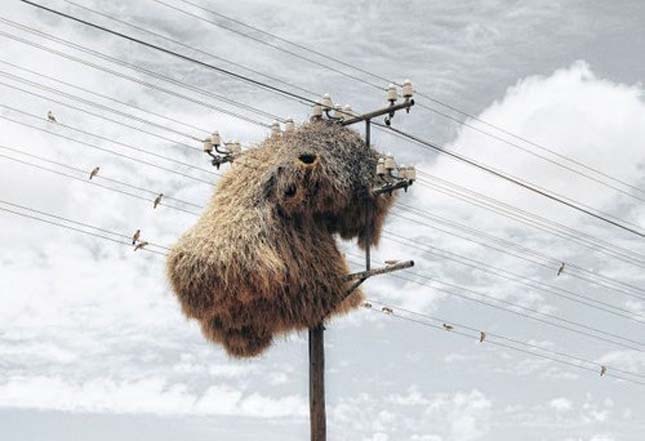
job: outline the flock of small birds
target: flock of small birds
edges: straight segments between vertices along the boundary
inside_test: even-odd
[[[132,237],[132,244],[134,247],[134,251],[142,249],[149,244],[149,242],[140,240],[141,234],[141,230],[137,229]],[[161,193],[153,200],[153,209],[156,209],[160,204],[165,194]],[[97,166],[89,173],[89,180],[91,180],[98,175],[101,167]],[[58,122],[55,116],[50,109],[47,113],[47,119],[49,122],[56,123]],[[389,315],[394,314],[393,308],[385,307],[380,308],[382,312]],[[479,343],[483,343],[488,335],[484,331],[480,331]],[[565,262],[562,262],[557,272],[556,276],[559,277],[563,272],[565,268]],[[443,323],[442,327],[447,331],[451,331],[454,330],[454,326],[449,324]],[[397,264],[400,260],[385,260],[385,264],[389,266]],[[607,367],[601,365],[600,376],[604,376],[607,371]],[[362,305],[366,308],[370,309],[374,306],[370,303],[366,302]]]

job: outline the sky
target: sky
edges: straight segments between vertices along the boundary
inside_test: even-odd
[[[412,441],[637,441],[645,431],[644,385],[599,375],[599,364],[645,383],[645,361],[642,322],[645,311],[645,244],[640,238],[421,147],[376,130],[374,147],[418,168],[422,179],[403,194],[389,217],[375,259],[415,259],[413,271],[369,280],[364,290],[375,306],[329,322],[326,331],[328,433],[331,440]],[[645,230],[645,147],[645,105],[644,94],[645,5],[638,1],[336,1],[228,2],[189,0],[396,81],[412,78],[417,90],[472,116],[455,113],[421,96],[410,113],[395,116],[395,126]],[[260,358],[236,361],[202,337],[196,324],[184,318],[164,276],[164,257],[0,211],[0,432],[5,440],[252,440],[296,440],[308,437],[307,340],[303,332],[283,336]],[[195,215],[87,184],[89,171],[100,165],[98,184],[114,186],[106,177],[139,186],[153,193],[117,187],[151,200],[157,191],[196,205],[176,204],[194,213],[210,198],[216,178],[204,153],[183,148],[213,130],[250,148],[270,134],[268,129],[219,112],[213,106],[237,112],[267,124],[272,119],[218,101],[221,96],[300,123],[307,119],[310,108],[182,60],[169,57],[13,1],[3,5],[0,23],[0,208],[24,212],[6,201],[129,235],[138,228],[149,242],[169,246],[195,222]],[[127,2],[41,0],[44,5],[121,30],[237,72],[265,80],[238,65],[278,78],[315,94],[329,93],[336,102],[366,111],[386,104],[383,91],[324,68],[328,59],[312,64],[194,17],[234,26],[181,0],[136,0]],[[590,371],[478,341],[478,329],[520,341],[594,362]],[[470,337],[378,313],[380,303],[437,317]],[[521,223],[481,206],[489,197],[561,225],[556,235],[548,231],[546,220]],[[473,301],[479,294],[576,323],[556,327],[537,320],[538,313],[521,315]],[[446,181],[479,194],[467,202],[444,190]],[[387,83],[336,63],[334,68],[383,87]],[[23,25],[84,47],[84,52],[27,31]],[[497,250],[472,242],[489,240],[483,233],[464,233],[460,225],[497,237]],[[119,77],[60,56],[61,52],[119,73]],[[256,33],[255,37],[310,58],[308,53]],[[89,49],[148,70],[135,70],[89,53]],[[532,261],[515,257],[523,254],[499,238],[533,251]],[[79,181],[20,163],[16,159],[66,173]],[[139,30],[94,14],[83,6],[137,26]],[[527,143],[481,123],[480,119],[533,142]],[[162,166],[164,170],[117,156],[105,149]],[[190,164],[182,165],[145,153],[141,149]],[[583,268],[589,280],[573,277],[573,268]],[[158,37],[159,33],[183,43],[182,48]],[[342,243],[352,262],[355,244]],[[590,330],[602,330],[604,340],[589,337]],[[484,131],[513,142],[514,146],[484,135]],[[24,154],[78,168],[74,171]],[[556,277],[560,261],[568,263],[562,276]],[[51,109],[60,124],[44,120]],[[584,296],[586,305],[563,297]],[[54,55],[23,41],[60,52]],[[439,225],[429,215],[448,220]],[[452,116],[448,120],[428,107]]]

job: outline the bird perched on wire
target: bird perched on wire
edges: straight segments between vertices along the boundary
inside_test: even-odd
[[[398,260],[386,260],[383,262],[387,265],[394,265],[398,263],[400,261]]]
[[[454,329],[455,328],[451,325],[445,323],[442,325],[445,330],[450,331]]]
[[[368,302],[364,302],[363,304],[363,308],[364,307],[368,309],[371,309],[373,305],[372,304]]]
[[[140,233],[141,233],[140,229],[137,229],[133,235],[132,240],[132,245],[134,245],[139,241],[140,237]]]
[[[605,375],[607,371],[607,367],[605,366],[601,366],[600,375],[600,376],[604,376]]]
[[[52,111],[48,111],[47,116],[48,121],[53,122],[57,122],[57,121]]]
[[[134,248],[134,251],[136,251],[140,249],[142,249],[146,246],[149,245],[149,242],[145,241],[140,241],[142,242],[137,243]]]
[[[156,209],[159,204],[160,204],[163,197],[164,196],[163,193],[160,193],[155,199],[153,205],[153,209]]]
[[[382,311],[387,314],[393,314],[393,310],[391,308],[387,307],[382,307]]]
[[[89,176],[89,179],[92,180],[98,173],[100,169],[100,167],[96,166],[91,172]]]
[[[560,276],[565,268],[565,264],[563,261],[562,263],[558,270],[557,275],[558,276]]]
[[[479,342],[482,343],[483,343],[486,338],[486,336],[487,336],[485,332],[481,331],[480,330],[480,335]]]

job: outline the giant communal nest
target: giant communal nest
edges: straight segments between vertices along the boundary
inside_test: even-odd
[[[347,297],[351,283],[343,279],[348,273],[348,265],[337,247],[336,234],[345,239],[358,238],[359,245],[364,248],[369,224],[372,245],[377,245],[385,215],[394,200],[391,196],[373,196],[370,190],[376,181],[377,151],[367,147],[357,133],[334,123],[320,121],[305,124],[292,132],[269,137],[256,148],[247,151],[238,158],[218,183],[215,193],[197,223],[182,236],[172,249],[167,264],[169,278],[186,316],[198,320],[205,336],[212,341],[223,345],[230,355],[238,357],[256,356],[270,345],[275,335],[310,328],[330,316],[346,312],[359,305],[364,295],[358,289]]]

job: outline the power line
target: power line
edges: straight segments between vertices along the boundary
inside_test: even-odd
[[[77,143],[101,151],[117,156],[121,158],[136,162],[170,173],[178,175],[191,180],[212,186],[214,186],[213,183],[176,170],[161,166],[157,164],[120,153],[116,151],[105,148],[69,137],[52,131],[16,120],[0,114],[0,119],[2,119],[27,127],[47,133],[51,135]],[[5,107],[1,103],[0,107]]]
[[[644,190],[583,163],[511,132],[427,94],[417,90],[416,94],[444,107],[501,132],[518,140],[526,143],[585,169],[644,194]],[[212,9],[206,8],[188,0],[177,0],[183,3],[187,4],[214,15],[297,48],[314,54],[320,57],[370,76],[384,82],[403,86],[400,82],[380,75],[319,51],[251,25],[242,21],[220,13]],[[153,0],[177,11],[194,17],[235,33],[244,37],[273,48],[347,77],[369,86],[382,90],[386,88],[374,84],[363,79],[338,70],[327,64],[321,63],[275,45],[215,22],[196,15],[187,13],[181,9],[170,6],[159,0]],[[537,154],[510,141],[497,136],[444,113],[422,103],[417,103],[419,107],[426,109],[492,138],[508,144],[556,165],[610,187],[622,193],[633,197],[633,195],[569,167]]]
[[[388,308],[394,312],[398,310],[405,313],[435,322],[440,323],[444,332],[443,324],[447,324],[478,333],[477,338],[479,338],[481,343],[490,343],[491,337],[503,340],[529,348],[534,349],[551,354],[555,356],[564,357],[580,362],[594,365],[598,368],[606,367],[613,371],[620,372],[630,376],[645,378],[645,375],[639,373],[618,368],[614,366],[601,364],[595,361],[572,355],[568,353],[553,350],[531,343],[514,338],[491,332],[482,328],[478,328],[449,320],[411,310],[398,306],[393,306],[370,298],[366,300],[371,304],[379,305]],[[482,332],[486,333],[482,340]]]
[[[81,229],[35,216],[26,213],[22,213],[17,211],[1,207],[0,206],[0,211],[2,211],[16,215],[63,228],[83,234],[99,238],[120,244],[131,246],[131,242],[126,242],[122,240],[99,234]],[[150,253],[161,255],[166,255],[165,253],[155,250],[144,248],[141,249]],[[116,232],[112,234],[118,235]]]
[[[298,95],[289,91],[268,84],[214,65],[163,47],[111,29],[62,12],[33,2],[28,0],[20,0],[22,2],[57,15],[110,34],[175,57],[187,61],[197,64],[201,66],[265,89],[274,91],[287,96],[305,101],[312,105],[317,103],[315,101]]]
[[[114,192],[144,201],[154,203],[154,199],[146,198],[137,194],[131,193],[96,182],[81,178],[36,164],[26,161],[8,156],[0,153],[0,158],[6,159],[18,163],[34,168],[35,168],[64,177],[92,185]],[[198,213],[179,207],[165,203],[160,204],[174,210],[181,211],[196,216],[198,215]]]
[[[116,140],[69,125],[60,121],[56,121],[56,126],[65,128],[75,132],[79,133],[112,143],[131,150],[171,162],[175,164],[203,172],[212,175],[217,175],[217,173],[211,170],[200,167],[187,162],[181,161],[171,157],[159,154],[149,150]],[[0,107],[7,109],[19,114],[39,120],[44,120],[46,119],[38,115],[21,110],[4,104],[0,104]]]
[[[201,16],[192,13],[159,0],[153,0],[155,2],[180,13],[214,25],[233,33],[237,34],[266,46],[273,48],[297,58],[315,65],[324,68],[351,79],[362,82],[367,84],[365,81],[355,76],[334,68],[323,63],[312,60],[294,52],[287,50],[262,39],[254,37]],[[384,90],[384,87],[374,84],[369,84],[371,86],[379,90]],[[184,3],[188,3],[202,10],[208,10],[192,3],[184,1]]]
[[[594,300],[590,300],[600,304],[620,310],[631,313],[631,311],[625,310],[621,308],[618,308],[608,304]],[[77,169],[73,167],[67,167],[84,173],[86,173],[86,170],[78,169]],[[555,289],[554,287],[548,286],[547,287],[547,291],[553,293],[553,289]],[[158,194],[158,193],[150,190],[144,189],[141,190],[143,190],[148,192],[152,194]],[[516,277],[511,277],[510,280],[518,281],[518,276],[516,275],[512,275]],[[540,283],[532,280],[530,284],[529,282],[529,286],[536,288],[533,284],[534,283]],[[581,296],[575,293],[570,292],[572,295],[587,299],[585,296]],[[399,236],[394,233],[387,233],[386,231],[386,234],[390,234],[394,236]],[[589,306],[596,306],[594,305],[589,305],[589,304],[585,302],[580,302]],[[520,278],[518,282],[523,283],[523,278]],[[202,207],[195,204],[191,204],[194,206],[200,208]],[[541,289],[544,290],[544,287],[537,287],[537,289]],[[604,309],[601,310],[604,310],[610,313],[615,313],[612,311],[608,311]],[[448,251],[442,250],[441,251],[445,253],[449,253]],[[561,295],[563,294],[556,293],[554,294],[559,295],[563,296]],[[497,272],[496,275],[500,276],[499,272]],[[141,189],[140,186],[135,188]],[[506,277],[507,281],[510,277]],[[467,259],[468,258],[462,257],[463,259]],[[61,165],[63,165],[59,163],[55,164]],[[11,149],[11,150],[16,151],[15,149]],[[568,298],[566,295],[565,294],[565,298]],[[570,299],[570,300],[575,301],[574,299]],[[625,318],[630,318],[631,320],[631,317],[627,317]],[[624,317],[626,316],[622,315],[620,315]],[[50,161],[48,162],[52,162],[54,161]],[[34,157],[37,158],[38,160],[38,157]]]
[[[421,92],[417,92],[417,94],[442,106],[497,130],[507,135],[547,152],[559,158],[570,162],[580,167],[637,191],[645,194],[645,190],[635,186],[625,181],[610,175],[586,164],[580,161],[562,154],[552,149],[506,130],[499,126],[486,121],[470,113],[461,110],[455,107]],[[520,148],[517,144],[499,137],[489,132],[484,131],[462,121],[456,120],[459,124],[470,128],[495,139],[515,147]],[[421,103],[419,106],[448,118],[448,116],[428,106]]]
[[[0,21],[10,26],[58,43],[93,56],[148,75],[153,77],[202,94],[226,103],[257,114],[269,119],[277,119],[284,122],[279,116],[229,98],[219,94],[194,86],[159,73],[133,64],[108,55],[104,53],[53,35],[29,26],[0,17]]]
[[[496,301],[502,302],[521,309],[528,310],[534,313],[540,314],[554,319],[571,323],[580,327],[584,327],[587,325],[582,325],[565,319],[528,308],[513,304],[514,303],[492,298]],[[4,155],[0,155],[0,157],[4,157],[9,159],[29,165],[51,172],[73,179],[95,184],[93,185],[98,185],[96,183],[65,174],[33,164],[26,163],[23,161],[8,157]],[[149,200],[139,196],[131,194],[107,187],[107,188],[130,196],[140,198],[138,199]],[[505,308],[499,307],[499,305],[488,305],[491,306],[506,310],[518,314],[522,313]],[[599,333],[607,334],[605,331],[601,331],[593,328],[589,328]],[[485,297],[491,297],[480,293],[472,292],[477,295]],[[465,298],[476,301],[481,303],[483,302],[471,298],[466,296],[462,296]],[[609,334],[609,335],[628,340],[630,340],[613,334]],[[601,337],[595,336],[605,341],[609,341],[618,344],[612,340],[602,339]],[[418,274],[414,274],[423,278],[428,276]],[[191,213],[189,214],[197,215],[197,213],[190,212],[186,210],[181,210]],[[540,319],[533,317],[527,315],[527,316],[537,320],[542,321]],[[550,322],[543,321],[543,322],[557,326]],[[447,291],[452,294],[459,296],[459,294],[454,293]],[[435,287],[436,290],[442,291],[441,289]],[[423,284],[425,283],[414,281],[415,283],[419,283]],[[440,283],[447,284],[444,282],[438,282]],[[403,279],[411,281],[413,281],[409,279]],[[570,328],[565,328],[566,329],[572,329]]]
[[[435,291],[443,293],[499,310],[506,312],[580,335],[600,341],[608,343],[624,348],[641,352],[644,350],[629,344],[633,343],[645,346],[643,343],[561,317],[532,308],[523,306],[501,299],[461,286],[442,281],[438,279],[416,272],[407,272],[411,275],[425,280],[418,280],[395,274],[386,275],[392,277],[422,286],[427,286],[431,288]],[[489,300],[488,301],[475,298],[456,292],[429,284],[429,282],[434,282]],[[509,306],[508,307],[502,306],[496,303],[491,303],[490,301],[501,303]],[[583,331],[570,326],[575,326],[587,331]],[[518,311],[509,307],[516,308],[525,312]],[[565,323],[565,324],[556,323],[549,320]],[[546,317],[548,320],[539,317],[538,316]],[[593,334],[589,332],[594,332],[601,335]],[[612,340],[614,338],[622,341]]]
[[[67,54],[10,34],[0,31],[0,36],[11,39],[61,57],[110,74],[147,87],[163,92],[167,94],[202,106],[264,128],[270,128],[270,125],[226,109],[215,106],[205,101],[190,97],[168,89],[149,83],[119,72]]]
[[[119,180],[105,176],[103,171],[95,176],[92,180],[86,179],[91,168],[83,169],[39,156],[28,153],[22,150],[6,146],[0,144],[0,148],[15,153],[43,162],[54,165],[83,174],[86,178],[82,179],[76,178],[77,179],[90,184],[96,184],[95,180],[102,180],[113,183],[135,190],[147,193],[156,197],[161,193],[164,194],[163,199],[171,200],[189,206],[200,209],[204,206],[174,197],[165,191],[161,192],[138,186]],[[167,205],[165,201],[161,201],[158,205],[167,206],[170,208],[177,209],[177,207]],[[36,165],[29,162],[21,162],[25,165]],[[2,156],[6,159],[14,160],[16,159],[6,156]],[[192,212],[188,212],[197,216],[199,213]],[[143,199],[147,201],[153,202],[153,199]],[[113,187],[103,187],[111,190]]]
[[[501,299],[455,284],[436,279],[427,275],[416,272],[410,272],[410,274],[430,282],[432,281],[461,291],[470,293],[479,297],[485,298],[522,310],[539,315],[571,325],[607,336],[639,345],[640,346],[645,346],[643,342],[638,341],[586,325],[561,317],[548,313],[542,312],[536,309],[523,306]],[[599,339],[619,345],[633,350],[642,351],[643,349],[620,343],[593,335],[593,337]],[[463,298],[467,298],[473,301],[478,301],[445,289],[432,286],[434,290]],[[527,317],[531,317],[535,321],[536,317],[506,308],[504,310]],[[581,335],[592,335],[587,333],[578,331]],[[428,285],[426,283],[415,281],[423,285]],[[489,303],[483,302],[489,306],[494,305]],[[393,277],[402,277],[393,275]],[[413,279],[407,279],[409,282]],[[571,331],[573,328],[567,328]]]
[[[117,99],[108,95],[102,94],[97,92],[59,79],[9,62],[5,60],[0,59],[0,63],[4,64],[39,77],[47,79],[66,86],[100,98],[114,102],[123,106],[140,111],[165,120],[203,133],[204,134],[210,134],[210,131],[170,117],[140,107],[128,102]],[[202,139],[202,137],[197,137],[185,132],[175,131],[177,133],[192,139],[197,140]]]
[[[211,52],[200,49],[165,35],[117,18],[112,15],[91,8],[77,3],[70,0],[61,0],[76,7],[108,19],[144,33],[148,34],[182,47],[224,62],[268,79],[285,85],[317,97],[323,94],[315,92],[298,86],[283,79],[270,75],[233,61],[216,55]]]
[[[557,259],[511,241],[490,234],[480,229],[473,228],[449,219],[434,215],[429,212],[400,203],[396,204],[404,211],[424,219],[429,219],[431,223],[409,218],[399,213],[392,213],[393,215],[406,221],[444,233],[514,257],[552,271],[559,267],[562,263],[566,261],[567,270],[564,274],[574,277],[600,287],[607,288],[623,294],[641,299],[645,299],[639,295],[623,290],[626,289],[645,294],[642,289],[630,284],[591,271],[581,267],[565,259]],[[437,226],[437,224],[443,225],[453,229],[467,233],[473,237],[464,236]],[[519,254],[511,249],[541,259],[542,262]],[[481,238],[487,238],[492,244],[499,244],[503,247],[493,246]],[[611,286],[604,283],[614,284],[621,287]],[[593,276],[601,280],[593,280]],[[583,276],[582,273],[592,277]]]
[[[0,200],[0,204],[4,204],[14,208],[20,209],[55,219],[64,221],[82,227],[88,228],[103,233],[111,234],[127,240],[132,240],[132,235],[128,235],[114,232],[110,230],[82,222],[73,220],[62,216],[49,213],[4,200]],[[171,250],[168,247],[150,242],[149,241],[148,246],[159,248],[167,251]]]
[[[483,171],[544,197],[573,209],[596,219],[612,225],[642,238],[645,238],[645,233],[629,227],[624,224],[612,220],[604,216],[597,214],[574,203],[565,200],[545,190],[542,190],[529,183],[510,176],[457,153],[438,146],[430,142],[390,126],[382,125],[397,134],[401,135],[412,141],[435,150]]]
[[[202,149],[140,128],[90,111],[53,98],[6,83],[0,81],[0,85],[57,104],[77,111],[112,123],[117,124],[171,143],[172,147],[180,147],[202,153]],[[112,112],[143,123],[157,126],[157,124],[135,116],[126,114],[117,110],[72,95],[44,86],[17,77],[12,79],[15,81],[22,82],[38,88],[46,90],[64,96],[69,99],[74,99],[84,103],[89,106],[93,106],[101,108],[106,111]],[[0,76],[14,76],[0,70]]]
[[[129,242],[67,225],[32,215],[1,207],[0,211],[27,218],[105,240],[128,246],[132,246]],[[51,217],[57,218],[118,237],[130,240],[130,236],[88,224],[61,217],[15,204],[9,203],[5,201],[0,202],[12,206],[16,206],[24,209]],[[486,333],[491,337],[505,340],[528,347],[537,349],[543,352],[551,353],[555,355],[572,359],[582,362],[602,366],[595,362],[567,354],[553,351],[523,342],[497,334]],[[517,348],[513,346],[502,344],[491,339],[487,339],[486,343],[521,352],[579,368],[594,371],[589,368],[546,356],[542,354]],[[608,372],[605,374],[622,380],[639,384],[645,384],[636,380],[615,375],[613,371],[622,372],[628,375],[642,377],[642,375],[612,367],[611,368],[612,372]],[[394,307],[390,306],[391,313],[386,313],[396,317],[440,330],[445,331],[441,326],[434,326],[429,323],[394,314]],[[432,320],[442,320],[436,318],[400,308],[396,309],[426,318]],[[144,247],[143,250],[155,254],[165,256],[167,253],[149,249]],[[458,330],[453,329],[450,332],[470,338],[474,337]],[[465,329],[473,330],[479,332],[475,328],[459,325]],[[369,300],[372,302],[380,304],[380,302]],[[386,312],[382,310],[381,312],[385,314]]]
[[[486,166],[458,154],[451,152],[403,131],[387,126],[390,130],[411,140],[436,150],[507,181],[554,201],[604,222],[615,226],[645,239],[645,233],[629,227],[622,223],[614,221],[605,216],[600,215],[582,207],[578,204],[570,202],[547,191],[539,189],[532,185]],[[108,28],[38,4],[27,0],[20,1],[77,22],[159,51],[197,64],[254,84],[258,86],[281,92],[292,97],[301,98],[315,105],[315,101],[309,99],[253,79],[176,52]]]
[[[476,127],[444,113],[429,106],[419,105],[419,106],[429,110],[472,130],[476,131],[494,139],[505,143],[517,149],[551,164],[578,175],[632,198],[640,202],[645,202],[645,199],[637,196],[627,191],[593,176],[540,154],[518,144],[504,139],[496,135]],[[637,187],[586,166],[582,166],[606,177],[641,193],[645,193],[645,191]],[[562,155],[559,155],[567,160],[581,164],[580,162],[567,158]]]
[[[480,193],[428,174],[427,176],[433,180],[439,181],[440,183],[425,181],[423,177],[417,180],[418,184],[432,189],[437,192],[442,193],[516,221],[564,239],[572,240],[590,249],[606,253],[620,260],[640,266],[645,266],[645,257],[634,251],[607,242],[599,238],[572,228],[563,224],[516,207]],[[419,171],[420,176],[425,172]]]
[[[26,93],[34,94],[36,96],[40,97],[44,99],[51,99],[38,94],[35,94],[31,92],[5,84],[7,86],[15,88]],[[116,111],[108,107],[103,106],[99,105],[107,110],[117,112],[122,116],[135,118],[131,115]],[[85,109],[80,109],[76,107],[65,104],[55,100],[51,100],[55,102],[56,102],[81,111],[86,112]],[[43,87],[45,86],[40,86],[36,83],[31,82],[26,80],[23,80],[32,86],[37,87]],[[81,100],[89,105],[97,105],[97,104],[90,101],[85,100],[81,99]],[[24,81],[20,78],[9,74],[13,78],[19,81]],[[118,124],[123,124],[122,122],[109,119],[107,120],[114,122]],[[89,112],[89,114],[102,118],[104,118],[103,116],[99,115]],[[124,126],[129,127],[139,131],[141,129],[128,125]],[[158,135],[145,131],[143,133],[148,133],[154,136]],[[162,139],[167,139],[165,140],[174,141],[167,138],[162,137]],[[54,91],[59,92],[55,88]],[[202,150],[197,148],[194,150]],[[0,82],[1,85],[5,83]],[[140,120],[145,122],[147,120]],[[0,75],[2,75],[2,72],[0,72]],[[44,88],[48,90],[50,88]],[[72,95],[73,98],[77,98]]]
[[[507,344],[492,340],[487,343],[536,357],[546,359],[558,363],[585,370],[592,372],[598,373],[598,370],[574,363],[535,352],[523,349]],[[389,311],[370,309],[370,311],[394,317],[398,319],[403,320],[441,331],[445,333],[447,332],[443,326],[439,325],[435,325],[416,319],[400,315],[395,313],[393,307],[388,307]],[[609,372],[602,374],[604,375],[611,376],[618,379],[640,385],[645,385],[645,382],[621,376]],[[475,336],[453,329],[450,333],[473,339]]]
[[[413,239],[390,232],[384,232],[384,236],[390,240],[429,254],[453,261],[465,266],[485,272],[499,278],[523,285],[536,290],[554,295],[568,300],[572,302],[580,304],[642,324],[645,324],[641,319],[645,318],[627,309],[615,306],[611,304],[582,295],[575,292],[554,286],[511,271],[498,268],[477,260],[437,247],[430,245],[421,246]]]

